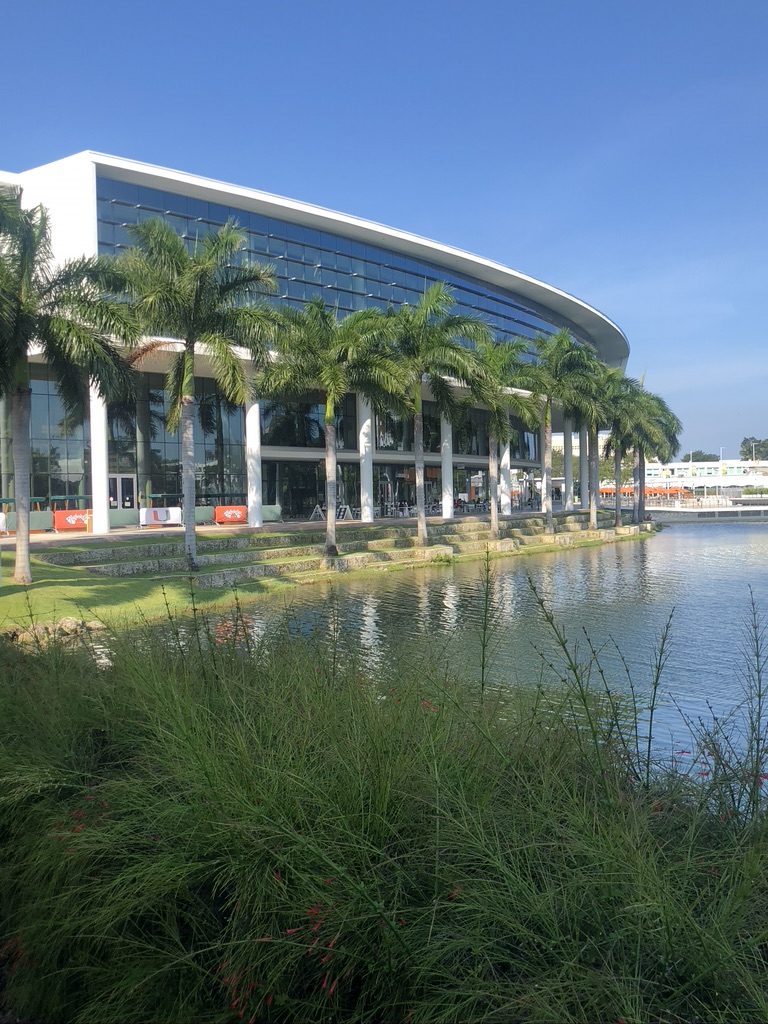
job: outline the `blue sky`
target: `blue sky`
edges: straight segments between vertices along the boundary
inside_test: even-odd
[[[682,444],[735,458],[743,436],[768,437],[768,372],[764,320],[768,258],[768,64],[768,4],[761,0],[503,0],[271,1],[134,0],[121,6],[86,0],[32,0],[5,10],[4,89],[0,168],[17,172],[87,148],[153,163],[303,200],[398,227],[480,254],[569,291],[603,311],[626,332],[632,349],[628,371],[666,399],[685,424]]]

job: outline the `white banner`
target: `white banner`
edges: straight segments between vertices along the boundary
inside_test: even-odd
[[[139,511],[139,522],[141,526],[182,525],[182,511],[180,507],[170,507],[168,508],[141,508]]]

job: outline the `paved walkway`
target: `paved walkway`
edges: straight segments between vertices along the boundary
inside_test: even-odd
[[[30,535],[30,547],[32,551],[55,547],[65,547],[74,544],[100,544],[140,538],[150,539],[159,537],[165,539],[182,538],[184,533],[183,526],[165,527],[123,527],[112,530],[109,534],[97,535],[78,530],[68,530],[64,532],[35,532]],[[326,526],[323,521],[287,520],[283,522],[270,522],[257,529],[243,524],[224,525],[218,524],[197,525],[197,537],[202,540],[209,534],[247,533],[256,530],[261,533],[323,532]],[[400,526],[414,526],[417,518],[413,517],[387,517],[375,519],[373,523],[366,523],[359,520],[337,521],[337,532],[362,528],[383,529]],[[428,525],[454,522],[490,522],[489,513],[469,514],[459,514],[452,520],[445,520],[440,516],[427,516]],[[543,517],[544,513],[534,510],[516,510],[509,516],[500,516],[500,523],[535,517]],[[14,535],[0,538],[0,547],[14,547]]]

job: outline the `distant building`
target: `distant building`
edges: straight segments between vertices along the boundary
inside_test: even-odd
[[[678,487],[707,488],[755,487],[768,486],[768,461],[730,460],[719,460],[708,462],[682,461],[664,464],[657,462],[647,462],[646,467],[646,486],[663,487],[667,485],[673,485]]]

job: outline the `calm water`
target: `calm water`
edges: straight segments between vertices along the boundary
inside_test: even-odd
[[[529,577],[572,643],[578,644],[580,661],[588,657],[587,633],[614,688],[625,689],[628,683],[616,647],[621,651],[638,692],[648,693],[654,651],[663,628],[672,615],[672,643],[662,682],[664,694],[663,732],[677,736],[685,733],[675,703],[691,718],[709,717],[708,706],[721,715],[738,704],[744,662],[745,629],[750,613],[750,586],[761,615],[768,616],[768,524],[704,524],[672,526],[650,540],[493,562],[493,610],[497,621],[491,679],[500,685],[538,678],[554,644],[529,587]],[[326,629],[335,618],[341,634],[385,680],[405,642],[430,636],[429,655],[469,678],[478,678],[483,591],[480,562],[386,574],[374,579],[354,579],[292,591],[288,607],[296,630]],[[248,610],[255,631],[261,631],[275,610]]]

